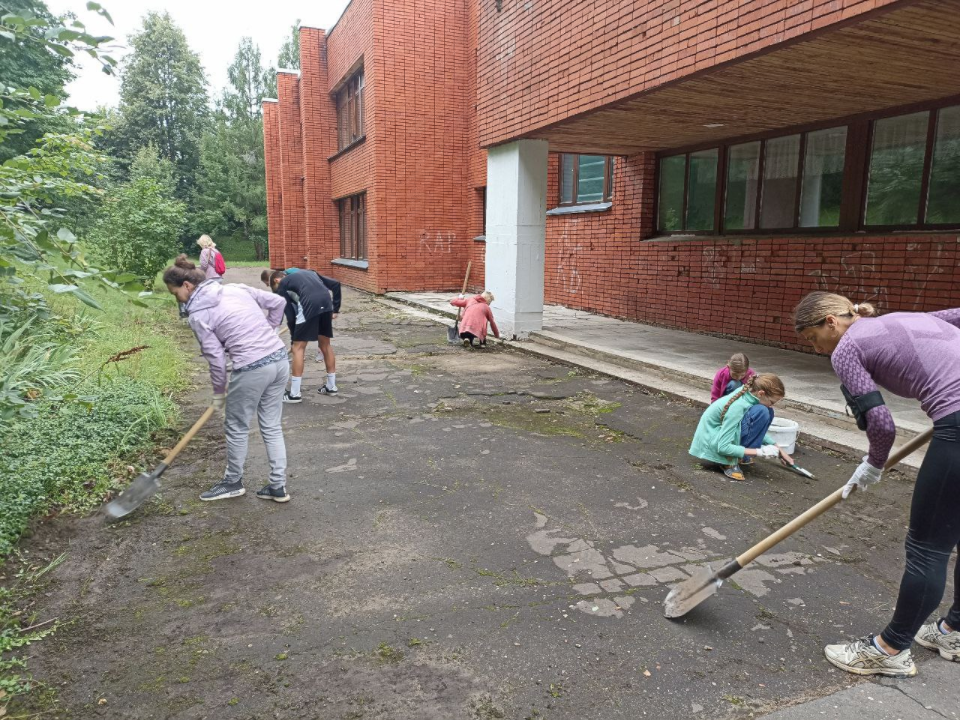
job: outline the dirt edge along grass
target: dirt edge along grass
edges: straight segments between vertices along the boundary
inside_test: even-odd
[[[105,289],[94,293],[104,311],[89,310],[70,296],[55,295],[38,286],[49,310],[49,317],[33,319],[37,331],[71,348],[61,382],[39,388],[28,396],[34,416],[15,419],[0,428],[3,461],[0,465],[0,491],[5,500],[0,520],[0,602],[0,710],[19,694],[38,695],[38,686],[29,679],[24,658],[26,645],[51,634],[66,617],[55,621],[30,614],[29,603],[54,566],[66,560],[62,557],[42,569],[35,558],[28,563],[20,558],[16,543],[36,529],[36,522],[61,513],[86,513],[96,508],[111,493],[123,487],[139,466],[153,461],[154,446],[170,441],[169,429],[178,421],[173,395],[189,386],[188,356],[183,341],[190,332],[178,319],[174,304],[165,299],[146,308],[136,307],[122,295]]]

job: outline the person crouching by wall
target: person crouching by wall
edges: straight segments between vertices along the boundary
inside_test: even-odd
[[[774,416],[773,406],[786,395],[782,381],[774,374],[764,373],[749,377],[739,391],[728,397],[722,397],[707,407],[700,420],[689,453],[696,458],[723,466],[723,473],[732,480],[743,481],[744,477],[740,465],[751,464],[754,457],[775,458],[779,456],[785,463],[793,465],[793,459],[781,450],[766,433],[772,423]]]
[[[481,347],[486,344],[488,322],[495,338],[501,338],[491,307],[494,297],[490,291],[486,291],[481,294],[468,298],[462,294],[449,302],[456,307],[463,308],[463,313],[459,323],[459,336],[463,341],[464,346],[475,346],[474,341],[478,342]]]
[[[282,323],[286,303],[277,295],[240,284],[221,285],[217,279],[210,279],[182,254],[162,275],[168,290],[186,309],[188,319],[208,363],[213,390],[213,407],[223,412],[227,449],[227,466],[222,480],[199,497],[206,501],[238,497],[246,493],[242,481],[252,415],[256,412],[270,467],[269,483],[256,493],[257,497],[283,503],[290,500],[286,490],[286,453],[281,424],[282,400],[289,373],[287,351],[274,330]],[[227,355],[233,364],[228,390],[226,364]]]

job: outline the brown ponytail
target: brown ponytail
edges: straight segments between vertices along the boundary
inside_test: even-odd
[[[728,410],[733,403],[747,392],[757,393],[762,390],[768,397],[781,398],[785,396],[785,388],[781,380],[777,375],[770,373],[763,373],[752,376],[745,381],[743,385],[728,401],[721,412],[718,421],[722,422]]]
[[[162,278],[165,285],[175,287],[182,287],[185,282],[189,282],[196,286],[205,281],[206,277],[204,272],[196,267],[194,263],[189,260],[185,254],[181,254],[176,259],[173,265],[165,269]]]
[[[794,310],[795,328],[798,333],[805,329],[823,324],[829,315],[853,318],[854,316],[871,317],[877,314],[875,307],[869,303],[854,304],[847,298],[837,294],[818,291],[810,293],[801,300]]]

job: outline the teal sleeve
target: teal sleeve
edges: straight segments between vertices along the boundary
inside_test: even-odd
[[[774,445],[776,444],[774,440],[768,435],[770,434],[765,434],[762,440],[762,444],[765,445]]]

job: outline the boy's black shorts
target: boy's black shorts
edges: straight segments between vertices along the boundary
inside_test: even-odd
[[[309,318],[303,323],[296,325],[291,335],[293,341],[311,342],[316,341],[320,335],[329,338],[333,338],[332,313],[325,313]]]

